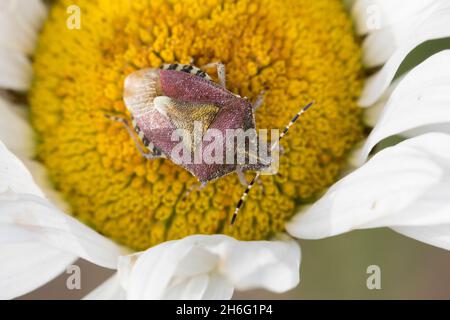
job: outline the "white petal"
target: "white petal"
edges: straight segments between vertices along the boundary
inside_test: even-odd
[[[450,250],[450,224],[444,224],[440,225],[436,225],[417,227],[395,227],[392,229],[406,236],[410,237],[428,244],[448,250]]]
[[[372,128],[376,126],[384,110],[389,99],[393,92],[401,81],[402,81],[404,77],[400,77],[394,81],[374,105],[364,111],[363,119],[365,124]]]
[[[439,124],[434,124],[423,126],[406,131],[401,134],[402,137],[409,138],[418,136],[426,133],[433,132],[440,132],[450,134],[450,127],[448,123],[437,123]]]
[[[40,187],[35,190],[41,189],[47,198],[57,205],[60,210],[66,211],[70,208],[58,192],[56,192],[51,184],[44,167],[39,163],[33,160],[35,151],[34,140],[35,142],[33,131],[27,120],[28,114],[25,106],[17,105],[11,103],[0,98],[0,128],[0,139],[11,152],[15,154],[32,174],[34,180]],[[0,157],[3,156],[4,148],[0,146]],[[21,181],[21,178],[12,177],[13,180]],[[29,176],[29,173],[23,170],[19,171]],[[2,182],[0,182],[0,192],[2,189]]]
[[[115,268],[119,251],[116,245],[110,243],[102,237],[80,223],[64,214],[52,206],[45,198],[41,190],[35,183],[31,175],[20,160],[15,157],[0,141],[0,256],[2,261],[0,270],[1,294],[3,298],[11,298],[24,294],[37,288],[59,274],[79,255],[95,263]],[[2,114],[0,134],[23,158],[29,157],[30,147],[25,136],[31,133],[27,125],[16,112],[13,106],[1,101],[0,106]],[[36,165],[31,161],[26,161],[30,164],[36,173]]]
[[[31,175],[22,162],[9,151],[4,144],[0,140],[0,193],[4,193],[8,191],[19,193],[35,195],[41,197],[45,197],[39,187],[35,184]]]
[[[224,276],[217,274],[209,274],[209,284],[202,297],[205,300],[221,300],[219,299],[227,300],[231,299],[234,291],[234,287],[232,283]]]
[[[32,71],[31,62],[28,57],[33,51],[35,47],[38,33],[46,16],[47,12],[46,7],[41,0],[13,0],[0,3],[0,87],[13,90],[24,91],[28,89],[31,81]]]
[[[445,50],[434,55],[418,66],[403,78],[394,89],[375,126],[365,144],[360,160],[361,164],[365,161],[370,152],[375,145],[387,137],[402,133],[409,130],[435,124],[450,123],[450,112],[449,108],[450,102],[450,50]]]
[[[355,229],[379,227],[411,227],[418,228],[450,224],[450,199],[448,195],[450,188],[450,136],[442,133],[430,133],[425,135],[407,140],[395,146],[383,150],[377,154],[363,166],[332,186],[327,193],[304,213],[300,213],[286,226],[289,233],[297,237],[316,239],[335,235]]]
[[[164,295],[164,299],[173,300],[200,300],[203,298],[203,294],[205,293],[209,283],[209,274],[202,274],[194,277],[185,278],[173,285],[168,288]]]
[[[395,51],[410,39],[412,32],[420,27],[425,20],[439,11],[445,9],[447,0],[409,0],[406,6],[403,0],[359,0],[352,9],[355,20],[358,33],[367,35],[363,43],[363,62],[368,68],[379,66],[386,62]]]
[[[21,228],[20,232],[27,241],[30,237],[66,252],[75,254],[101,266],[109,268],[116,268],[118,256],[123,252],[119,247],[109,240],[100,235],[77,220],[65,214],[52,205],[43,195],[42,191],[35,184],[30,174],[22,163],[0,142],[0,229],[13,233]]]
[[[52,279],[64,271],[67,265],[71,264],[76,258],[76,256],[54,248],[42,242],[38,242],[30,232],[18,226],[14,226],[0,223],[0,299],[11,299],[22,295],[34,290]],[[31,186],[28,190],[32,193],[36,191]],[[4,176],[1,172],[4,168],[0,168],[0,176]],[[17,181],[19,186],[21,179],[19,176]],[[0,216],[4,213],[0,210]],[[40,193],[38,189],[37,193]]]
[[[0,299],[12,299],[32,291],[43,285],[60,274],[72,263],[76,260],[76,256],[37,242],[24,242],[13,244],[0,244]]]
[[[0,48],[10,49],[15,51],[17,53],[31,54],[33,52],[39,30],[47,14],[47,9],[41,0],[3,0],[0,6]]]
[[[117,267],[117,259],[122,252],[117,245],[97,233],[77,220],[61,212],[46,199],[32,195],[18,194],[9,192],[0,194],[0,226],[5,227],[20,228],[35,237],[35,241],[40,241],[59,249],[64,252],[69,252],[77,255],[91,262],[104,267],[114,269]]]
[[[16,17],[20,22],[22,24],[28,24],[30,29],[39,31],[41,27],[47,16],[48,11],[48,7],[45,3],[44,4],[45,0],[15,0],[16,4],[16,7],[13,6],[13,10],[15,10]]]
[[[163,299],[166,290],[169,286],[176,269],[178,260],[183,258],[190,248],[189,244],[185,242],[170,242],[162,243],[162,244],[148,250],[141,255],[135,261],[134,265],[127,264],[122,260],[126,258],[128,262],[133,262],[126,257],[121,259],[119,263],[119,274],[128,274],[126,290],[128,299]],[[124,272],[121,268],[125,267],[130,271]]]
[[[395,27],[390,27],[372,32],[372,33],[365,38],[362,44],[362,50],[363,54],[362,59],[363,65],[367,68],[372,68],[380,66],[386,62],[392,55],[398,47],[401,40],[408,37],[410,30],[408,24]]]
[[[235,246],[229,253],[228,259],[225,260],[223,268],[228,277],[235,285],[236,289],[241,290],[246,290],[258,288],[263,288],[275,292],[284,292],[289,290],[299,283],[299,269],[301,254],[300,249],[297,243],[291,240],[285,240],[283,241],[273,241],[265,242],[263,241],[247,242],[243,245]]]
[[[119,273],[125,278],[124,285],[129,299],[230,299],[235,288],[242,290],[257,288],[263,288],[278,292],[286,291],[296,286],[299,281],[300,249],[293,240],[241,242],[229,237],[220,235],[206,236],[197,235],[188,237],[181,240],[165,242],[140,254],[121,258],[119,265]]]
[[[413,17],[417,17],[421,12],[432,4],[441,0],[408,0],[408,5],[405,5],[405,0],[356,0],[352,8],[352,15],[355,25],[357,33],[362,35],[400,23]]]
[[[33,130],[27,121],[19,114],[21,106],[16,106],[0,98],[0,140],[15,154],[22,158],[28,158],[32,157],[34,147]]]
[[[82,299],[87,300],[121,300],[125,299],[125,292],[120,283],[118,277],[116,273]]]
[[[0,48],[0,88],[3,88],[20,91],[26,91],[30,85],[32,74],[32,69],[30,60],[22,53],[18,53],[13,50],[2,48]]]
[[[210,273],[208,274],[204,274],[193,277],[179,278],[177,282],[175,283],[165,292],[164,299],[175,300],[227,300],[231,299],[234,291],[234,286],[225,276],[215,273]]]
[[[208,273],[212,271],[216,266],[218,262],[218,256],[201,247],[195,247],[195,238],[187,238],[187,241],[174,241],[166,242],[148,250],[140,255],[132,255],[132,260],[127,257],[123,257],[119,263],[119,275],[128,274],[126,282],[127,295],[129,299],[201,299],[208,286]],[[130,271],[125,271],[121,268],[126,268]],[[130,264],[135,261],[134,265]]]
[[[44,194],[47,199],[58,208],[61,212],[70,212],[70,205],[64,200],[63,195],[58,192],[54,187],[48,176],[48,173],[44,166],[36,161],[28,159],[21,159],[23,163],[30,173],[32,173],[32,177],[36,184]]]
[[[366,82],[365,87],[359,101],[360,106],[366,107],[373,105],[388,87],[402,62],[407,55],[416,47],[420,44],[426,41],[436,39],[450,37],[450,25],[448,22],[450,19],[450,2],[446,1],[436,1],[420,13],[420,19],[414,21],[414,26],[409,27],[408,35],[398,44],[396,49],[392,53],[381,70],[369,78]],[[372,47],[376,50],[390,44],[387,39],[380,38],[379,41],[374,41]]]

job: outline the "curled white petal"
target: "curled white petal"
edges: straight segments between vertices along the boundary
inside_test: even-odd
[[[37,196],[11,193],[13,192],[9,192],[0,194],[0,225],[6,228],[8,227],[25,231],[36,241],[42,242],[59,249],[64,252],[72,253],[96,264],[108,268],[115,269],[117,265],[117,259],[122,252],[118,246],[106,238],[97,233],[77,220],[65,214],[55,207],[47,200]]]
[[[27,110],[23,105],[16,105],[0,98],[0,141],[4,143],[8,150],[18,157],[29,171],[23,170],[14,171],[15,174],[20,173],[28,176],[31,171],[33,179],[38,184],[39,188],[34,184],[28,184],[28,186],[34,186],[35,190],[39,190],[39,194],[43,191],[46,197],[56,204],[60,210],[67,211],[68,207],[67,203],[62,199],[60,194],[55,191],[48,178],[45,168],[39,163],[33,160],[35,151],[34,144],[35,139],[33,131],[27,120],[28,115]],[[5,189],[6,181],[0,182],[0,191]],[[11,176],[11,180],[22,181],[21,177],[17,177]],[[8,181],[10,188],[13,182]],[[21,190],[26,193],[29,191]]]
[[[278,292],[286,291],[296,286],[299,281],[300,249],[294,240],[272,241],[259,241],[245,242],[221,235],[208,236],[196,235],[179,240],[166,242],[137,255],[122,257],[118,267],[129,299],[230,299],[235,288],[242,290],[257,288],[263,288]]]
[[[390,96],[374,128],[366,141],[360,160],[360,165],[364,162],[372,149],[375,145],[387,137],[405,132],[409,130],[436,124],[450,123],[450,50],[445,50],[434,55],[418,66],[405,76],[397,85]]]
[[[429,40],[450,37],[450,25],[448,22],[450,19],[450,2],[446,1],[433,1],[431,5],[426,6],[426,10],[421,10],[418,18],[414,19],[413,25],[407,27],[402,39],[391,54],[381,53],[373,53],[374,56],[384,56],[383,60],[388,57],[382,69],[372,76],[366,82],[365,87],[359,100],[359,104],[364,107],[372,106],[388,87],[395,75],[400,65],[407,55],[417,46]],[[371,46],[375,52],[381,48],[391,45],[389,41],[393,40],[389,38],[381,38],[374,42]],[[368,53],[370,48],[365,48]]]
[[[17,242],[34,240],[68,253],[75,254],[101,266],[114,269],[117,265],[117,260],[122,251],[118,246],[75,219],[62,212],[50,203],[43,195],[42,191],[37,187],[30,174],[22,163],[0,142],[0,229],[4,232],[15,235]]]
[[[119,247],[76,220],[68,216],[52,205],[34,181],[30,173],[21,161],[15,156],[0,141],[0,298],[12,298],[22,295],[39,287],[58,275],[79,256],[99,265],[110,268],[116,268],[118,257],[122,252]]]
[[[288,232],[295,237],[316,239],[335,235],[357,229],[380,227],[384,226],[420,230],[426,230],[450,224],[450,197],[448,196],[450,188],[450,135],[442,133],[430,133],[407,140],[395,146],[383,150],[377,154],[363,166],[344,178],[329,189],[327,193],[306,211],[298,214],[294,218],[287,226]],[[422,236],[416,239],[430,243],[427,238],[424,231]],[[447,248],[449,243],[442,244],[443,240],[438,245]]]
[[[44,195],[40,188],[35,184],[30,173],[21,161],[11,153],[0,140],[0,194],[9,192],[14,193],[19,193],[39,196],[43,199]]]

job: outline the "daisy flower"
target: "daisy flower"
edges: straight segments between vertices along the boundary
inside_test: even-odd
[[[405,3],[398,0],[332,0],[252,1],[200,0],[72,1],[8,0],[0,4],[0,115],[0,299],[16,298],[52,280],[79,257],[118,272],[86,297],[90,299],[230,299],[234,291],[260,288],[284,293],[299,284],[300,249],[294,238],[317,239],[363,228],[390,227],[404,235],[450,250],[449,194],[450,190],[449,80],[450,76],[450,51],[440,51],[400,78],[396,77],[399,66],[413,49],[426,41],[450,37],[450,4],[445,0],[416,0]],[[201,66],[219,60],[227,66],[228,88],[234,93],[254,99],[265,89],[265,102],[255,115],[258,128],[283,128],[300,106],[313,100],[317,103],[285,137],[278,175],[261,177],[261,187],[255,187],[241,211],[237,225],[229,226],[229,219],[243,191],[236,174],[226,176],[185,197],[186,191],[197,181],[188,172],[165,159],[147,160],[141,156],[123,127],[105,118],[104,114],[127,114],[123,99],[124,78],[136,70],[176,62]],[[376,145],[392,136],[401,136],[401,142],[380,150]],[[72,28],[68,19],[78,12],[80,25]]]

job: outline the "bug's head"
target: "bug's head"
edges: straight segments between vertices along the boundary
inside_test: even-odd
[[[157,96],[160,85],[159,74],[157,69],[142,69],[134,72],[127,76],[124,83],[124,101],[127,108],[134,117],[144,113],[153,107],[153,99]]]

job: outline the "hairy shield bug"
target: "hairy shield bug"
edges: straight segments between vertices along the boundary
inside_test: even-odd
[[[173,64],[163,65],[160,69],[152,68],[139,70],[126,77],[124,88],[124,100],[127,108],[132,115],[132,129],[125,118],[110,116],[106,117],[123,123],[142,155],[148,159],[167,158],[186,169],[200,181],[202,187],[208,182],[234,172],[238,174],[240,180],[247,187],[234,212],[231,223],[235,222],[239,210],[251,189],[263,170],[267,170],[273,163],[272,158],[261,157],[259,151],[263,148],[271,153],[279,147],[279,142],[299,116],[310,107],[310,103],[295,116],[275,141],[270,142],[257,143],[254,137],[240,145],[230,143],[229,139],[219,139],[213,136],[215,148],[213,153],[215,161],[211,162],[201,161],[180,161],[180,155],[183,154],[183,159],[191,160],[211,145],[211,141],[206,141],[205,136],[213,131],[218,136],[226,136],[233,130],[244,132],[255,130],[255,110],[263,103],[262,94],[253,105],[247,98],[243,98],[227,90],[226,83],[225,66],[220,63],[212,63],[203,67],[216,67],[220,84],[213,82],[210,76],[199,68],[191,65]],[[174,136],[180,130],[195,138],[187,141],[182,140],[182,152],[178,152],[181,143]],[[244,171],[257,171],[255,178],[248,184],[245,178]],[[148,151],[142,150],[133,129]],[[238,155],[242,155],[241,161],[237,161]],[[228,161],[230,153],[232,161]]]

